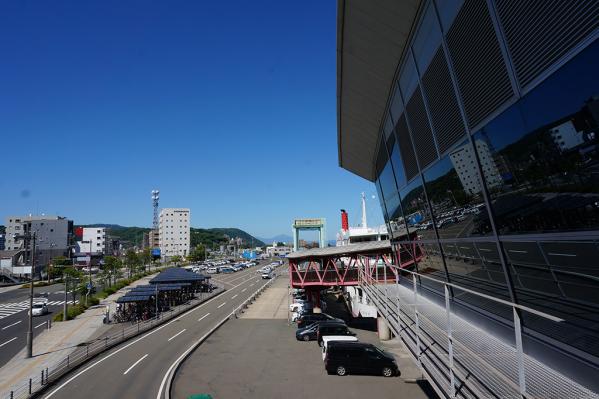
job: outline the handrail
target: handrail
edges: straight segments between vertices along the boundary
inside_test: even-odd
[[[550,320],[556,322],[563,322],[566,320],[529,307],[527,306],[518,304],[498,298],[469,289],[453,283],[441,280],[416,272],[405,269],[399,268],[395,265],[385,265],[398,270],[398,272],[405,272],[454,288],[458,289],[462,291],[476,295],[495,302],[500,303],[507,306],[514,307]]]

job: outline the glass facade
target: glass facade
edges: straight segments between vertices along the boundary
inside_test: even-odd
[[[599,42],[591,40],[583,49],[532,85],[496,108],[496,113],[480,118],[484,122],[474,126],[468,123],[468,110],[461,106],[463,118],[470,129],[449,146],[437,148],[438,156],[434,162],[419,163],[416,176],[407,171],[409,164],[401,155],[413,151],[401,145],[419,140],[415,127],[425,125],[426,120],[418,110],[410,112],[420,119],[415,124],[409,112],[394,112],[407,120],[410,139],[401,138],[402,132],[394,131],[395,138],[385,140],[385,161],[376,183],[398,261],[404,266],[482,293],[517,303],[561,318],[565,322],[553,323],[523,311],[523,324],[526,333],[577,354],[593,364],[599,364],[599,81]],[[454,299],[500,320],[512,320],[511,311],[471,294],[456,291]],[[424,280],[419,283],[434,297],[443,287]],[[454,87],[459,88],[460,80],[453,77]]]

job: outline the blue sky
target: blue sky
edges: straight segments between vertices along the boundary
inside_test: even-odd
[[[193,227],[238,227],[263,238],[289,232],[293,217],[327,217],[329,238],[333,238],[340,225],[339,208],[350,211],[350,224],[359,223],[360,191],[369,194],[369,217],[374,224],[383,222],[374,185],[338,167],[336,139],[336,2],[315,0],[298,3],[277,1],[237,2],[162,1],[116,2],[1,2],[0,11],[0,121],[3,171],[0,178],[0,220],[11,214],[41,213],[66,215],[77,223],[115,223],[123,225],[150,226],[152,213],[150,190],[161,189],[161,207],[191,207]]]

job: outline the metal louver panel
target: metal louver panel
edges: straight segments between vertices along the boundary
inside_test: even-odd
[[[570,50],[599,28],[599,2],[595,0],[539,0],[533,1],[511,0],[496,0],[496,7],[519,83],[524,88],[545,70],[560,59]]]
[[[427,116],[419,84],[406,105],[406,112],[410,125],[415,146],[416,152],[420,167],[423,168],[437,159],[437,153],[432,133]]]
[[[471,129],[482,121],[513,95],[511,84],[491,18],[485,1],[479,0],[466,0],[463,5],[447,34],[447,43],[465,110],[468,124]]]
[[[426,98],[440,153],[445,152],[465,134],[465,128],[459,108],[443,50],[440,46],[436,52],[429,66],[422,77],[422,84]]]
[[[412,142],[407,126],[405,114],[402,114],[395,128],[402,160],[407,180],[410,180],[418,174],[418,167],[413,149]]]

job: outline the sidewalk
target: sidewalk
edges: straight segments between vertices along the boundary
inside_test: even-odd
[[[53,323],[51,329],[45,331],[36,337],[33,343],[33,358],[25,359],[26,348],[24,348],[0,369],[0,393],[8,392],[15,385],[24,383],[30,378],[35,379],[40,377],[41,371],[52,367],[64,359],[69,354],[75,350],[78,344],[94,340],[112,328],[111,324],[103,324],[103,318],[105,314],[105,306],[110,306],[111,318],[116,309],[116,299],[123,295],[127,290],[138,285],[146,284],[156,275],[151,275],[143,278],[122,289],[102,300],[99,305],[91,308],[73,320]]]

